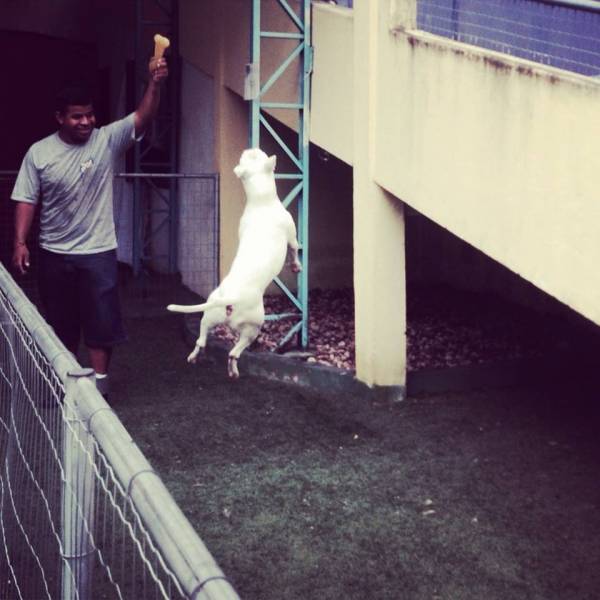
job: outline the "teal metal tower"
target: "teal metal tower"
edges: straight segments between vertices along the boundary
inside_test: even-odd
[[[308,276],[309,158],[310,76],[312,71],[311,16],[311,0],[298,0],[295,4],[299,10],[294,9],[287,0],[253,0],[252,11],[251,62],[247,67],[245,98],[251,101],[250,122],[250,147],[260,147],[262,131],[271,136],[291,161],[292,171],[285,173],[276,173],[276,179],[289,180],[296,183],[282,202],[287,207],[295,202],[297,206],[297,226],[300,249],[299,256],[302,267],[297,279],[297,291],[292,291],[277,277],[275,282],[287,296],[296,311],[267,316],[267,320],[289,319],[292,323],[290,329],[279,342],[280,347],[297,335],[301,347],[305,348],[308,344]],[[264,41],[270,39],[287,40],[293,42],[293,49],[276,69],[266,77],[261,77],[261,51]],[[267,120],[266,111],[273,109],[289,110],[297,115],[297,148],[290,148]],[[265,96],[284,73],[290,73],[294,68],[298,73],[297,97],[294,102],[264,101]],[[285,31],[268,31],[261,28],[261,3],[271,6],[279,5],[293,25]]]

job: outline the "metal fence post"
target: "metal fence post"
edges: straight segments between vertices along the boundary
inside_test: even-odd
[[[89,368],[81,368],[68,372],[64,405],[63,440],[63,462],[64,476],[61,501],[63,558],[62,577],[62,600],[91,600],[93,559],[95,550],[93,541],[94,513],[94,479],[91,461],[94,455],[93,439],[86,423],[82,422],[77,410],[77,403],[80,383],[83,378],[94,382],[94,371]]]

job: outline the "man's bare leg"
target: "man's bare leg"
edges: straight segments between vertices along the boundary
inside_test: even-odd
[[[108,373],[108,369],[112,352],[112,348],[94,348],[88,347],[88,349],[91,366],[97,374],[101,374],[105,375]]]

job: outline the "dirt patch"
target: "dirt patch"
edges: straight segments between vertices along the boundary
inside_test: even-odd
[[[517,306],[491,295],[462,292],[446,286],[412,288],[408,294],[407,321],[408,371],[414,371],[426,368],[442,368],[490,363],[515,359],[540,357],[565,345],[573,335],[565,324],[561,326],[555,317],[541,315],[532,310]],[[309,340],[314,362],[349,370],[355,370],[354,298],[352,289],[322,290],[312,290],[309,297]],[[274,350],[294,321],[266,322],[253,349],[267,351]],[[266,313],[276,314],[290,311],[290,302],[280,295],[265,297]],[[224,325],[214,329],[214,337],[233,343],[237,336]]]

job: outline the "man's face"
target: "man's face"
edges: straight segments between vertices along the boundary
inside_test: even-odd
[[[56,118],[60,126],[59,133],[62,139],[68,143],[75,144],[83,144],[87,142],[91,135],[96,123],[93,106],[89,105],[69,105],[64,112],[56,112]]]

